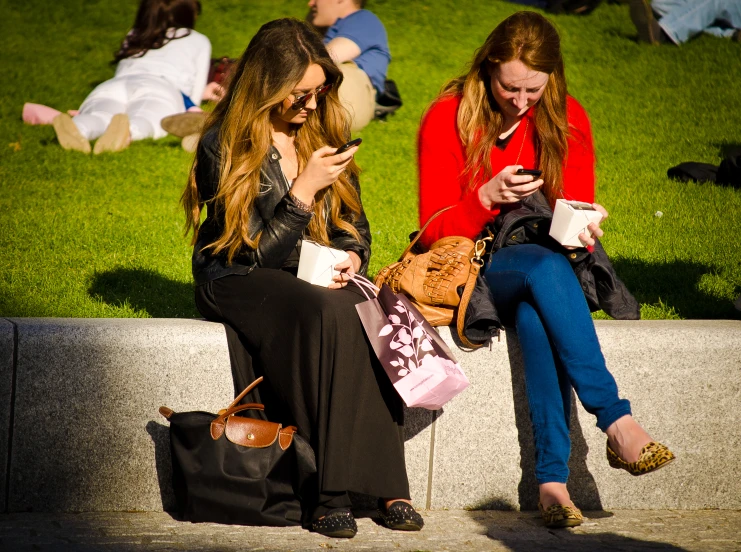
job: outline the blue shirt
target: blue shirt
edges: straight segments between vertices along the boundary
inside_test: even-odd
[[[386,30],[379,18],[369,10],[359,10],[346,17],[338,19],[328,30],[324,38],[324,43],[328,44],[331,40],[338,37],[347,38],[353,42],[360,48],[361,52],[359,56],[353,60],[368,76],[376,91],[383,91],[388,67],[391,57],[389,50]]]

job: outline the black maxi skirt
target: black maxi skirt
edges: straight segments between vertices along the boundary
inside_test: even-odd
[[[244,400],[264,402],[267,419],[296,426],[300,434],[309,441],[316,455],[317,469],[316,498],[303,508],[316,508],[318,497],[350,491],[385,498],[410,498],[404,455],[403,407],[401,399],[372,351],[354,306],[366,299],[354,284],[335,291],[312,285],[283,270],[257,268],[246,275],[232,275],[214,280],[196,288],[196,303],[202,315],[208,319],[225,323],[235,386],[237,394],[258,376],[265,377],[256,394]],[[305,518],[313,513],[304,511]]]

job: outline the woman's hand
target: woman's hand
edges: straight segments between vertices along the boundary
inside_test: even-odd
[[[604,231],[600,227],[601,223],[608,217],[608,213],[604,207],[594,202],[592,205],[594,209],[602,214],[602,219],[598,222],[592,222],[587,227],[591,235],[581,233],[577,236],[584,246],[589,249],[593,248],[595,244],[595,238],[600,238],[604,235]],[[564,246],[568,249],[577,249],[575,246]]]
[[[520,165],[506,166],[502,171],[482,186],[478,191],[480,200],[483,206],[488,209],[492,209],[495,204],[515,203],[530,195],[542,186],[544,182],[542,179],[534,180],[534,177],[530,175],[515,175],[516,171],[524,167]]]
[[[341,154],[334,155],[336,148],[329,146],[325,146],[313,152],[304,169],[295,180],[291,190],[294,196],[304,203],[311,204],[317,192],[329,186],[334,183],[351,160],[358,147],[356,146]]]
[[[221,100],[225,94],[225,90],[222,85],[215,82],[209,82],[206,87],[203,94],[202,101],[212,101],[217,102]]]
[[[348,259],[337,264],[334,268],[340,272],[332,278],[334,281],[327,287],[330,289],[338,289],[346,286],[351,277],[360,269],[362,262],[358,254],[353,251],[347,251],[349,255]]]

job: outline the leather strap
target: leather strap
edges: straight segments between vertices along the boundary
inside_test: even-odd
[[[260,410],[264,410],[264,406],[262,404],[250,403],[249,404],[237,406],[229,409],[220,411],[217,417],[210,423],[210,429],[211,437],[215,440],[222,436],[226,426],[226,418],[242,411],[250,409]]]
[[[225,422],[226,418],[241,411],[250,409],[261,410],[265,410],[262,404],[253,403],[237,406],[240,400],[260,383],[263,381],[263,377],[259,377],[244,389],[233,401],[227,408],[219,411],[216,419],[212,420],[210,427],[211,435],[214,440],[218,439],[223,434],[225,427]]]
[[[262,376],[255,380],[236,397],[232,403],[228,406],[226,410],[229,410],[239,403],[240,400],[249,392],[253,389],[260,383],[264,380]]]
[[[250,404],[240,405],[231,409],[219,411],[217,418],[214,419],[212,423],[219,423],[223,422],[226,418],[230,416],[243,411],[252,409],[264,411],[264,405],[256,403],[248,403]]]
[[[451,205],[440,210],[431,216],[418,232],[401,255],[398,261],[402,261],[417,242],[425,230],[431,222],[441,214],[446,211],[455,207],[455,205]]]
[[[471,259],[471,266],[464,290],[458,308],[456,318],[456,324],[458,336],[463,345],[472,349],[480,348],[484,344],[476,344],[468,340],[464,334],[465,318],[465,314],[472,295],[481,266],[480,262],[475,259]]]

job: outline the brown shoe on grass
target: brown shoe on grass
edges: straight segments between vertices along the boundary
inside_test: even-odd
[[[656,45],[660,44],[662,36],[662,31],[660,25],[654,16],[649,0],[630,0],[630,17],[638,32],[638,37],[639,41]]]
[[[118,114],[113,116],[107,128],[97,141],[93,149],[93,153],[97,155],[104,152],[116,152],[127,148],[130,144],[131,140],[129,119],[126,114]]]
[[[65,113],[61,113],[53,119],[52,124],[56,134],[59,144],[66,150],[72,150],[81,152],[87,154],[91,153],[91,147],[89,141],[82,135],[70,116]]]
[[[200,133],[195,133],[197,134],[192,134],[187,136],[182,139],[181,144],[182,148],[187,152],[192,153],[196,151],[200,138]]]
[[[207,117],[207,112],[202,112],[192,111],[171,115],[163,118],[159,123],[167,133],[177,137],[182,138],[195,134],[200,134]]]

